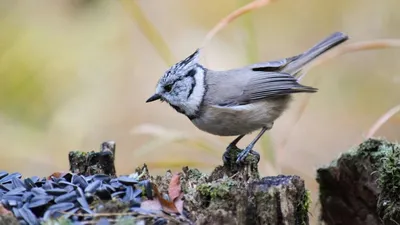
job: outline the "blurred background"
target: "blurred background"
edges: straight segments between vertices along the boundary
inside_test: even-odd
[[[216,137],[197,130],[186,117],[179,114],[165,103],[145,104],[145,100],[153,93],[159,77],[174,63],[186,57],[201,45],[207,33],[221,19],[250,0],[206,0],[198,1],[176,0],[132,0],[110,1],[101,0],[37,1],[0,1],[0,169],[12,172],[18,171],[27,176],[36,175],[46,176],[56,171],[68,171],[68,152],[72,150],[98,150],[102,141],[113,140],[117,143],[116,165],[119,174],[130,174],[136,167],[146,163],[153,174],[162,174],[167,168],[177,172],[185,164],[209,172],[220,163],[223,150],[234,137]],[[296,174],[303,177],[315,200],[318,193],[315,177],[315,168],[328,164],[341,153],[361,142],[366,132],[379,117],[392,107],[400,103],[400,49],[387,49],[355,52],[340,56],[311,69],[301,83],[319,88],[319,92],[310,96],[299,93],[285,114],[275,122],[275,126],[255,148],[262,154],[260,165],[261,175]],[[229,69],[257,62],[291,56],[302,52],[334,31],[343,31],[351,37],[349,43],[380,38],[400,38],[398,0],[377,1],[373,0],[333,1],[307,0],[300,1],[280,0],[240,17],[215,36],[204,49],[201,60],[206,67],[217,70]],[[376,134],[396,142],[400,134],[400,116],[394,116]],[[253,138],[253,133],[238,144],[243,148]],[[314,210],[310,210],[314,217],[319,214]]]

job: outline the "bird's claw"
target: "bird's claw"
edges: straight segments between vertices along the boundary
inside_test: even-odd
[[[228,146],[223,154],[222,159],[224,164],[227,164],[230,160],[231,158],[229,154],[230,149],[237,148],[236,145],[231,143],[232,144],[228,144],[230,145]]]
[[[257,152],[253,150],[251,149],[253,148],[247,147],[241,152],[240,152],[237,158],[236,163],[241,163],[245,160],[249,153],[252,153],[257,159],[257,163],[260,159],[260,154]]]
[[[222,159],[224,164],[227,164],[230,160],[229,154],[228,151],[225,151],[223,154]]]

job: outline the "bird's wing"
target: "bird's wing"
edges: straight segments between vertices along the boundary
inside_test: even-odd
[[[292,62],[300,57],[302,55],[298,55],[296,56],[290,57],[272,61],[258,63],[250,65],[245,68],[247,68],[251,69],[253,71],[273,72],[281,71],[282,67],[283,68],[291,62]]]
[[[318,90],[312,87],[304,86],[298,83],[296,78],[289,74],[276,72],[264,72],[260,73],[255,73],[243,89],[243,94],[241,97],[242,104],[248,102],[252,102],[270,98],[278,97],[284,95],[302,92],[315,92]]]
[[[290,94],[302,92],[316,92],[317,89],[299,84],[295,77],[285,73],[275,72],[268,72],[254,71],[250,69],[240,69],[228,71],[209,73],[206,78],[206,82],[208,89],[204,100],[209,104],[223,106],[229,106],[249,104],[258,101]]]

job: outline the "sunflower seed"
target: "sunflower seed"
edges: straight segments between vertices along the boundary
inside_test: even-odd
[[[3,183],[12,182],[10,181],[14,178],[18,178],[18,179],[22,177],[23,176],[19,173],[11,173],[13,174],[9,174],[1,179],[0,178],[0,183],[5,184]]]
[[[54,199],[54,197],[50,196],[36,196],[31,199],[29,205],[28,203],[28,208],[34,208],[46,205],[46,204]]]
[[[88,186],[88,182],[81,176],[77,175],[73,175],[71,181],[74,184],[83,189],[84,189]]]
[[[4,171],[0,171],[0,180],[8,175],[8,173]]]
[[[40,195],[38,196],[42,195],[46,195],[46,191],[44,189],[35,187],[36,188],[32,188],[31,191],[34,195]]]
[[[51,188],[53,189],[49,189],[45,190],[45,193],[50,194],[48,195],[58,196],[68,193],[68,191],[64,189],[60,188]]]
[[[33,214],[31,210],[26,207],[23,207],[19,209],[19,212],[24,220],[29,224],[32,225],[39,225],[39,221],[37,217]]]
[[[55,198],[54,202],[57,203],[69,202],[73,201],[77,199],[77,193],[75,192],[71,192],[66,194],[56,197],[58,198]]]
[[[91,183],[85,188],[85,192],[88,193],[94,193],[96,190],[97,189],[101,186],[102,181],[98,180],[95,180],[95,181]]]
[[[19,178],[14,177],[13,179],[12,177],[11,184],[12,182],[12,186],[15,190],[15,188],[21,188],[21,187],[25,189],[26,189],[26,185],[25,187],[24,181],[23,183]]]
[[[50,189],[53,189],[54,188],[53,183],[54,182],[50,180],[46,180],[44,184],[43,183],[42,187],[44,190]]]
[[[122,176],[118,178],[118,181],[122,183],[122,184],[129,185],[133,185],[138,183],[139,182],[135,179],[131,178],[127,176]]]
[[[25,180],[24,178],[24,183],[26,188],[28,189],[26,190],[30,190],[34,187],[36,187],[36,185],[34,181],[30,178],[26,178]]]
[[[60,203],[53,205],[48,208],[48,210],[53,211],[66,211],[72,209],[75,205],[74,203],[66,202],[62,203]]]

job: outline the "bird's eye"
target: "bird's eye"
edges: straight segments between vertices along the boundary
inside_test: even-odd
[[[174,85],[171,84],[167,84],[169,85],[164,86],[165,91],[170,92],[172,90],[172,86]]]

